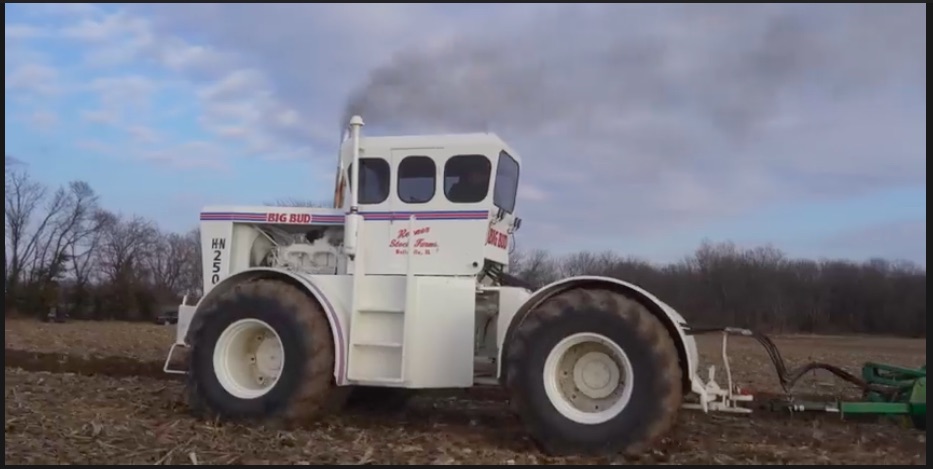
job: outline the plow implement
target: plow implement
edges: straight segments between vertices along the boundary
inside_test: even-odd
[[[722,389],[715,382],[715,366],[710,367],[706,390],[711,395],[716,396],[716,400],[706,403],[685,403],[685,408],[737,413],[752,413],[750,403],[756,400],[754,394],[742,389],[733,383],[728,354],[728,337],[732,335],[753,338],[762,345],[774,366],[783,393],[779,395],[760,394],[756,408],[762,410],[791,413],[816,412],[840,414],[840,418],[866,416],[889,417],[899,419],[920,430],[926,430],[926,366],[911,368],[872,362],[868,362],[863,365],[860,378],[835,365],[818,362],[812,362],[790,370],[772,340],[761,333],[739,328],[691,329],[691,335],[722,333],[722,359],[726,373],[727,387]],[[862,400],[830,400],[802,399],[794,394],[793,388],[804,375],[815,370],[824,370],[860,389],[862,393]]]
[[[867,385],[864,389],[863,400],[853,401],[816,402],[812,401],[787,399],[770,401],[771,410],[795,412],[817,412],[838,413],[841,417],[853,416],[881,416],[897,418],[909,422],[914,428],[926,430],[926,374],[925,365],[918,369],[913,369],[869,362],[864,365],[862,371],[862,381]]]

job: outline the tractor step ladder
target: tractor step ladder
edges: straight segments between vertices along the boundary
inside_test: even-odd
[[[412,249],[407,253],[408,271],[404,279],[404,289],[395,289],[388,295],[365,293],[369,292],[384,292],[386,284],[374,284],[377,280],[381,282],[386,280],[365,275],[364,259],[368,247],[367,243],[360,243],[361,247],[354,262],[353,287],[351,305],[351,320],[350,324],[347,379],[355,382],[377,384],[403,384],[406,380],[406,369],[405,340],[409,313],[414,306],[414,277]],[[409,218],[409,233],[413,232],[414,216]],[[362,235],[366,225],[364,222],[360,226],[360,235]]]

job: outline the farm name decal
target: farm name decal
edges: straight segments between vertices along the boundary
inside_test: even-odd
[[[487,236],[486,244],[503,249],[506,249],[508,246],[508,235],[490,227]]]
[[[394,254],[401,255],[408,254],[408,250],[410,243],[413,247],[413,255],[430,255],[434,254],[439,250],[438,242],[429,240],[431,227],[423,227],[414,230],[413,237],[408,229],[399,229],[396,235],[389,243],[389,247],[394,250]]]

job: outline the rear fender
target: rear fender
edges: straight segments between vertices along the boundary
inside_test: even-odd
[[[239,284],[252,281],[274,279],[288,283],[300,289],[315,300],[322,308],[327,318],[335,347],[334,354],[335,358],[334,371],[335,381],[340,385],[346,384],[346,343],[347,331],[342,316],[335,306],[328,298],[326,292],[309,277],[301,274],[274,268],[252,268],[227,277],[211,289],[208,293],[198,304],[190,321],[190,325],[180,320],[177,327],[186,329],[177,331],[177,337],[184,337],[185,344],[192,345],[191,331],[195,330],[198,323],[203,318],[202,313],[209,308],[212,303]]]
[[[685,392],[691,390],[698,361],[698,354],[694,338],[685,334],[686,320],[671,307],[643,289],[631,283],[609,277],[595,276],[576,276],[556,281],[537,290],[516,310],[508,323],[508,327],[499,345],[498,374],[500,381],[502,377],[502,362],[515,330],[525,317],[546,300],[570,289],[583,288],[593,288],[608,289],[633,298],[644,306],[662,322],[676,344],[683,371],[683,383]],[[500,314],[507,313],[500,310]]]

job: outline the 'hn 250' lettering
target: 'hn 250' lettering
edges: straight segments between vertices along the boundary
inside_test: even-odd
[[[225,248],[225,238],[213,238],[211,243],[212,253],[211,278],[211,285],[217,284],[220,280],[222,261],[222,252]]]

